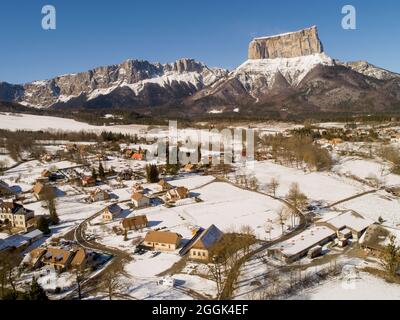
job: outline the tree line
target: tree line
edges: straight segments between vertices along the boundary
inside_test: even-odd
[[[299,133],[289,137],[279,134],[271,136],[272,135],[266,135],[258,139],[260,147],[271,154],[273,159],[287,166],[295,166],[300,169],[305,164],[309,170],[315,170],[319,171],[330,170],[333,165],[333,160],[330,155],[328,150],[321,148],[318,144],[314,143],[313,137],[308,134]]]

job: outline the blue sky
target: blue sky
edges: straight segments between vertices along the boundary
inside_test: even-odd
[[[296,30],[316,24],[326,51],[331,57],[346,61],[355,60],[366,60],[381,67],[400,72],[400,21],[400,0],[374,0],[283,0],[279,1],[259,0],[148,0],[144,1],[126,0],[98,1],[92,0],[79,1],[75,0],[1,0],[0,5],[0,81],[19,83],[48,78],[62,74],[83,71],[97,66],[119,63],[129,58],[164,62],[170,62],[183,57],[195,58],[211,66],[219,66],[231,69],[239,65],[246,59],[248,43],[254,37]],[[57,30],[45,32],[41,27],[41,8],[47,4],[53,4],[57,10]],[[346,4],[353,4],[357,10],[357,30],[342,30],[341,25],[341,7]]]

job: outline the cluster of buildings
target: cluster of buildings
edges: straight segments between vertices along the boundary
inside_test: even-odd
[[[183,241],[183,236],[175,232],[154,230],[149,230],[146,234],[141,245],[141,247],[147,250],[151,250],[163,252],[173,252],[179,249],[179,254],[183,256],[188,254],[191,259],[205,261],[210,258],[209,251],[224,235],[214,224],[207,229],[198,228],[193,233],[193,237],[188,241]],[[121,227],[125,232],[132,231],[142,231],[149,227],[149,221],[146,215],[135,215],[135,216],[123,218],[121,222]]]
[[[204,261],[210,261],[212,258],[210,254],[211,250],[221,240],[224,235],[222,231],[218,229],[215,225],[211,225],[208,229],[203,229],[201,228],[195,231],[193,237],[182,246],[182,237],[180,234],[166,231],[149,231],[146,235],[142,245],[148,249],[164,252],[175,251],[180,249],[179,254],[182,256],[188,254],[189,258],[193,260]]]
[[[374,221],[366,218],[353,211],[345,212],[333,212],[324,214],[324,217],[316,221],[314,226],[308,229],[294,237],[270,247],[268,250],[269,255],[287,263],[291,263],[306,256],[313,258],[317,255],[322,253],[322,247],[331,242],[340,247],[345,247],[349,243],[350,239],[354,242],[358,242],[364,233],[370,226],[374,225]]]

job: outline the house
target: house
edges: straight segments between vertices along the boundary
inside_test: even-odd
[[[47,154],[43,154],[41,157],[41,160],[47,162],[51,162],[53,160],[53,156],[51,154],[45,153]]]
[[[190,246],[189,255],[190,258],[196,260],[208,261],[210,257],[210,249],[219,241],[220,241],[224,234],[215,225],[211,225],[208,229],[204,230],[194,243]]]
[[[368,251],[372,254],[378,256],[382,254],[385,250],[386,246],[390,243],[390,238],[395,236],[395,241],[396,245],[400,246],[400,229],[388,227],[380,225],[375,224],[370,226],[362,236],[359,241],[361,247]]]
[[[168,190],[166,196],[169,201],[174,201],[181,200],[187,198],[189,194],[189,190],[187,188],[183,187],[179,187],[172,189]]]
[[[335,146],[339,144],[342,144],[343,142],[343,140],[339,138],[335,138],[331,140],[330,143]]]
[[[92,187],[96,185],[96,181],[93,176],[83,176],[81,179],[81,183],[83,187]]]
[[[43,256],[46,252],[46,249],[42,248],[35,248],[26,255],[22,262],[23,265],[25,266],[29,266],[35,269],[41,266],[42,265],[42,261],[41,260]]]
[[[103,220],[106,221],[111,221],[116,217],[121,214],[122,210],[122,209],[119,205],[115,204],[113,204],[104,209],[101,215]]]
[[[123,219],[122,224],[123,229],[126,230],[140,230],[146,228],[148,224],[148,220],[146,216],[145,215],[142,215],[138,216],[130,217]]]
[[[53,174],[48,170],[46,169],[41,172],[41,177],[44,178],[48,178]]]
[[[346,212],[334,212],[325,214],[325,217],[317,221],[316,224],[318,226],[326,226],[333,230],[337,233],[337,237],[340,239],[346,238],[347,239],[352,238],[356,241],[360,238],[363,233],[370,225],[374,224],[374,221],[368,219],[353,211],[348,211]]]
[[[80,248],[76,249],[74,256],[71,262],[71,267],[74,268],[78,269],[83,268],[88,261],[88,257],[90,256],[84,248],[78,247]]]
[[[101,201],[109,200],[110,198],[110,196],[108,192],[99,188],[97,188],[91,192],[90,195],[90,201],[94,202]]]
[[[150,205],[150,198],[146,196],[142,193],[141,192],[137,192],[133,194],[131,198],[133,205],[137,208],[145,207]]]
[[[15,194],[15,192],[10,188],[8,184],[1,180],[0,181],[0,196],[11,196]]]
[[[144,160],[144,155],[140,153],[134,153],[133,155],[132,153],[131,159],[136,160]]]
[[[132,149],[126,149],[122,150],[122,155],[123,153],[124,157],[128,159],[131,158],[132,154],[134,153]]]
[[[283,262],[287,263],[291,263],[300,259],[303,257],[307,256],[310,250],[318,246],[323,246],[331,241],[336,238],[336,232],[333,230],[325,226],[316,226],[306,230],[299,234],[285,241],[279,243],[272,246],[268,249],[268,255],[273,257]]]
[[[167,191],[173,188],[169,183],[164,180],[160,180],[158,183],[156,188],[158,192],[162,192]]]
[[[186,164],[183,169],[183,171],[187,173],[191,173],[196,172],[196,166],[193,164]]]
[[[26,209],[25,207],[20,204],[16,203],[15,201],[11,202],[4,202],[0,199],[0,219],[3,223],[8,222],[10,227],[19,229],[27,231],[34,223],[34,211]]]
[[[72,268],[80,268],[85,267],[86,263],[90,261],[91,257],[93,257],[93,253],[89,252],[85,249],[76,245],[71,247],[67,246],[65,247],[41,247],[34,249],[24,258],[23,263],[26,266],[28,266],[34,269],[44,266],[54,267],[55,270],[62,272]]]
[[[37,199],[38,200],[49,200],[55,198],[56,196],[55,188],[43,182],[38,181],[33,188],[33,191],[34,195]]]
[[[45,265],[54,267],[55,269],[56,270],[61,272],[66,270],[69,268],[75,254],[75,252],[71,250],[67,250],[53,247],[48,247],[44,253],[41,258],[41,262]]]
[[[144,190],[143,186],[141,184],[137,183],[132,187],[134,193],[141,192],[145,191]]]
[[[153,249],[161,251],[173,251],[177,249],[181,243],[182,237],[180,234],[170,232],[158,231],[149,231],[146,235],[144,241],[144,246]]]

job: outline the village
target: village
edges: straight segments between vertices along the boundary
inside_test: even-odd
[[[2,293],[17,295],[28,290],[34,279],[51,299],[122,299],[126,300],[157,299],[284,299],[320,298],[330,289],[344,295],[355,291],[368,300],[365,283],[387,290],[387,294],[400,298],[400,282],[398,278],[398,257],[387,257],[390,248],[399,248],[400,240],[400,174],[396,155],[400,142],[400,127],[394,122],[380,125],[335,123],[307,124],[258,123],[250,126],[257,134],[254,160],[245,162],[238,161],[231,164],[213,163],[208,150],[186,150],[181,146],[181,153],[197,152],[197,163],[175,164],[147,158],[155,145],[146,141],[147,128],[98,127],[99,141],[73,141],[53,139],[34,140],[40,147],[40,152],[21,151],[15,160],[6,144],[1,148],[0,197],[0,262],[6,281],[2,282]],[[23,130],[36,132],[27,121]],[[58,121],[67,125],[68,119],[55,119],[55,127]],[[64,132],[82,130],[72,126]],[[185,140],[183,132],[179,142]],[[397,263],[388,263],[395,258]]]

